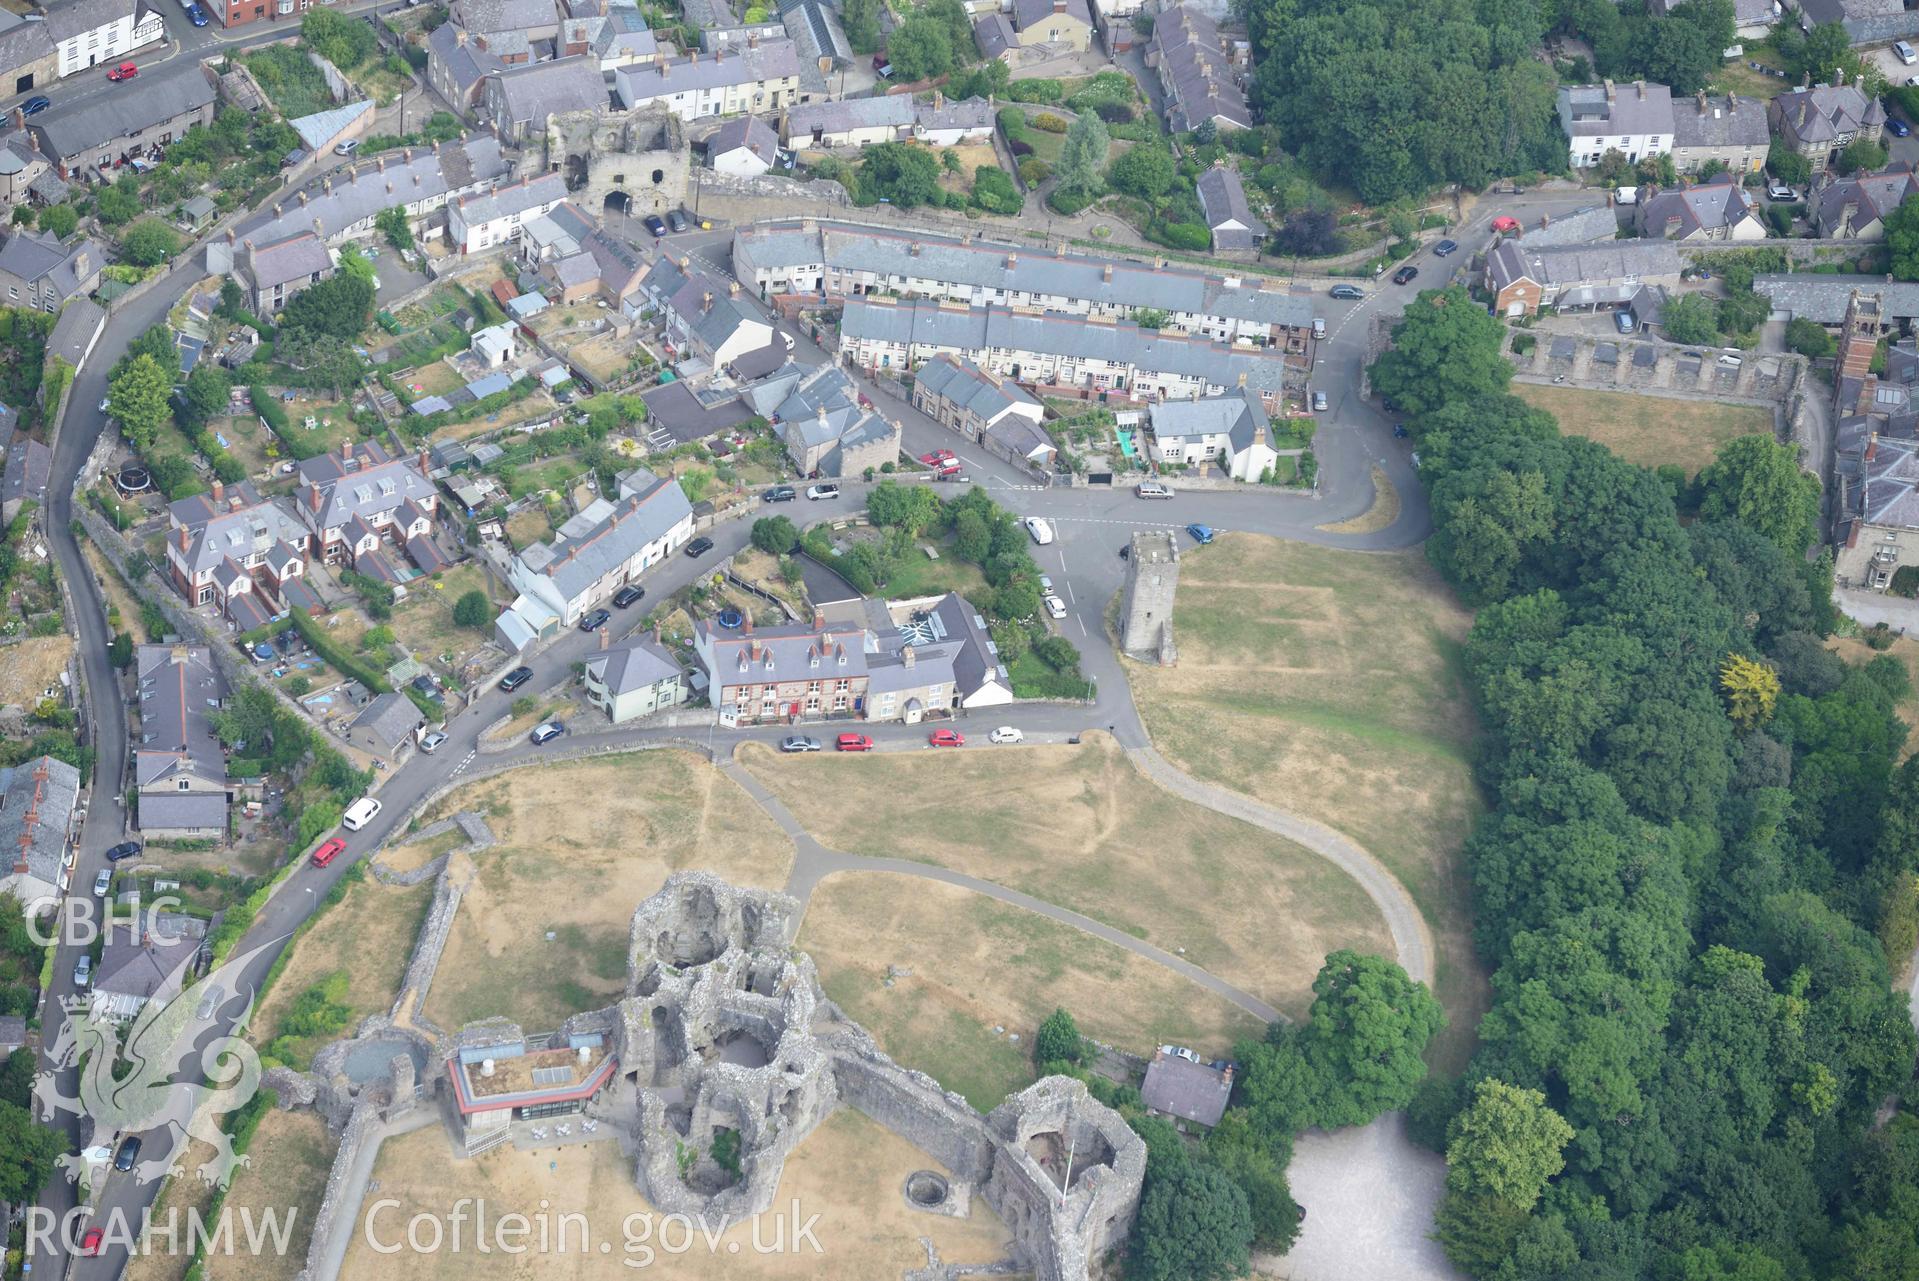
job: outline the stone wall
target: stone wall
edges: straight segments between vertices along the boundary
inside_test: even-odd
[[[1587,387],[1670,392],[1674,394],[1773,404],[1789,403],[1807,376],[1807,361],[1794,354],[1765,355],[1742,353],[1737,368],[1721,364],[1716,349],[1707,349],[1704,357],[1693,357],[1693,350],[1664,343],[1556,334],[1529,330],[1513,330],[1506,349],[1520,376],[1537,380],[1564,380]],[[1530,352],[1514,352],[1513,345],[1522,334],[1535,340]],[[1650,363],[1642,364],[1634,357],[1650,351]],[[1570,348],[1570,355],[1555,356],[1553,352]]]
[[[364,1095],[356,1103],[341,1133],[322,1199],[313,1216],[311,1237],[305,1263],[296,1281],[312,1281],[327,1276],[326,1262],[336,1231],[351,1232],[358,1213],[360,1197],[356,1195],[348,1205],[344,1194],[364,1148],[371,1138],[377,1146],[378,1137],[368,1134],[379,1124],[381,1108],[371,1097]]]
[[[1131,656],[1146,658],[1156,654],[1162,649],[1162,634],[1171,622],[1179,572],[1180,557],[1177,539],[1163,529],[1134,532],[1127,567],[1127,579],[1121,621],[1121,648]]]
[[[344,104],[351,100],[354,95],[353,87],[344,74],[326,59],[310,49],[305,50],[307,59],[322,75],[333,103]]]
[[[833,1052],[840,1099],[928,1153],[957,1179],[976,1184],[987,1178],[992,1162],[991,1142],[983,1117],[960,1096],[943,1090],[932,1077],[902,1067],[885,1056],[855,1024],[836,1030]]]
[[[372,875],[383,884],[404,887],[415,886],[440,875],[452,852],[472,854],[493,846],[496,838],[479,814],[469,811],[463,811],[411,834],[407,843],[426,841],[457,827],[467,838],[464,845],[408,872],[393,871],[380,862],[376,854],[368,863]]]
[[[408,993],[412,994],[411,1021],[420,1022],[425,1001],[433,981],[463,894],[463,887],[455,884],[443,865],[428,912],[422,923],[394,1011],[396,1019],[401,1013],[400,1002],[405,1001]]]

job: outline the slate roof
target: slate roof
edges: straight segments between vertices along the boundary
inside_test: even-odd
[[[558,12],[552,0],[458,0],[455,19],[472,32],[497,32],[522,31],[557,25]]]
[[[729,118],[709,139],[707,145],[707,156],[712,160],[734,151],[746,150],[769,166],[776,160],[779,147],[778,136],[772,128],[757,117],[746,115]]]
[[[471,39],[460,41],[461,30],[453,22],[446,22],[435,28],[427,39],[430,55],[446,67],[450,81],[464,95],[468,94],[486,75],[503,67],[501,59],[489,50],[480,47]]]
[[[1919,194],[1919,181],[1909,164],[1892,166],[1875,174],[1861,174],[1831,182],[1819,190],[1814,198],[1820,227],[1837,228],[1843,219],[1844,208],[1849,202],[1858,206],[1853,222],[1855,229],[1886,218],[1905,201]]]
[[[764,324],[762,317],[743,296],[735,296],[729,287],[695,268],[684,268],[670,257],[662,255],[648,271],[641,283],[649,295],[661,300],[709,353],[718,351],[745,325],[752,323]]]
[[[30,282],[48,281],[62,299],[83,292],[84,281],[97,275],[106,258],[102,249],[90,240],[83,239],[65,246],[52,234],[22,229],[15,231],[0,242],[0,271]]]
[[[992,105],[987,99],[971,98],[958,101],[947,99],[938,104],[925,103],[915,104],[915,131],[919,134],[949,130],[990,130],[994,121]]]
[[[46,355],[59,355],[77,368],[106,318],[105,310],[87,298],[73,298],[64,306],[47,341]]]
[[[162,783],[170,785],[182,775],[217,783],[225,782],[226,772],[224,751],[214,731],[211,717],[227,695],[227,684],[206,646],[143,645],[135,652],[140,721],[134,748],[136,785],[143,790]]]
[[[1883,315],[1892,320],[1904,320],[1919,317],[1919,282],[1886,281],[1883,276],[1790,273],[1754,276],[1753,290],[1769,299],[1774,309],[1786,311],[1796,318],[1806,318],[1831,327],[1842,323],[1850,295],[1855,291],[1879,296]]]
[[[49,447],[30,437],[17,434],[8,450],[3,473],[0,473],[0,501],[11,503],[26,501],[44,503],[51,472],[52,456]]]
[[[830,135],[879,128],[901,129],[913,125],[916,110],[910,94],[886,96],[804,104],[792,107],[786,112],[786,134],[789,139],[810,138],[816,129]]]
[[[1489,257],[1488,274],[1495,293],[1523,276],[1548,287],[1567,288],[1598,282],[1678,275],[1683,266],[1676,246],[1665,240],[1618,241],[1592,245],[1529,247],[1522,241],[1507,240],[1498,245]]]
[[[589,655],[585,662],[586,670],[615,696],[638,690],[681,675],[682,667],[677,657],[667,648],[648,637],[642,637]]]
[[[557,171],[537,175],[504,185],[496,185],[486,192],[461,198],[457,205],[459,215],[469,226],[524,213],[528,210],[564,199],[566,192],[564,178]]]
[[[1558,113],[1563,132],[1568,139],[1617,135],[1673,135],[1676,117],[1669,87],[1651,82],[1636,81],[1614,85],[1610,104],[1606,85],[1561,85],[1558,94]]]
[[[1009,415],[990,425],[984,434],[1010,453],[1034,462],[1049,460],[1058,450],[1052,439],[1039,425],[1027,418],[1015,415]]]
[[[799,77],[803,63],[796,45],[789,40],[763,40],[755,47],[734,50],[723,57],[715,55],[680,58],[614,69],[614,85],[620,101],[628,109],[660,97],[699,90]]]
[[[523,124],[562,112],[608,107],[609,99],[603,75],[595,58],[579,56],[551,61],[509,67],[490,73],[490,79],[498,83],[506,122]]]
[[[1557,218],[1547,224],[1524,229],[1520,235],[1526,246],[1532,248],[1576,244],[1615,239],[1619,228],[1619,219],[1613,208],[1601,205],[1580,210]]]
[[[353,122],[374,109],[375,105],[371,99],[363,99],[297,118],[288,122],[309,150],[318,151],[329,147]]]
[[[1230,285],[1220,276],[1168,263],[1164,266],[979,241],[970,244],[936,235],[825,223],[808,232],[798,223],[775,223],[742,228],[735,235],[735,253],[749,270],[823,264],[835,270],[872,272],[885,277],[928,279],[1014,295],[1080,299],[1101,307],[1148,309],[1305,329],[1312,322],[1313,301],[1249,283]]]
[[[128,92],[101,93],[64,106],[58,105],[31,118],[28,125],[40,139],[43,152],[52,157],[69,160],[143,130],[210,107],[217,99],[215,87],[198,62],[187,61],[144,73]]]
[[[308,229],[331,239],[396,204],[430,200],[473,188],[508,174],[511,167],[503,156],[499,138],[482,133],[462,141],[415,149],[331,170],[328,178],[317,178],[303,189],[309,198],[304,205],[290,193],[279,204],[260,211],[238,228],[237,237],[267,244]]]
[[[1269,419],[1258,397],[1235,392],[1222,396],[1189,400],[1171,400],[1153,404],[1148,411],[1153,432],[1158,440],[1195,440],[1208,435],[1228,437],[1236,454],[1265,439]]]
[[[943,348],[969,354],[990,348],[1101,360],[1150,372],[1201,378],[1212,385],[1234,387],[1241,372],[1247,376],[1247,386],[1258,391],[1277,391],[1285,384],[1286,364],[1282,357],[1156,330],[1143,330],[1129,321],[1099,322],[1071,316],[1015,312],[1001,307],[943,308],[928,299],[894,305],[858,299],[846,302],[841,323],[842,333],[849,337],[881,339],[918,347]]]
[[[115,929],[109,933],[93,983],[93,1011],[111,1017],[130,1018],[152,998],[170,999],[182,982],[182,976],[200,948],[207,932],[207,922],[184,914],[157,912],[144,917],[142,930]]]
[[[802,623],[755,629],[750,633],[721,629],[709,618],[695,623],[695,642],[700,652],[712,654],[714,669],[707,674],[713,688],[806,679],[851,679],[869,675],[864,629],[855,624],[829,622],[821,629]]]
[[[1091,27],[1093,22],[1087,0],[1014,0],[1013,13],[1014,24],[1021,32],[1054,14],[1056,3],[1060,5],[1064,15],[1075,18]]]
[[[1674,106],[1674,148],[1766,146],[1771,137],[1765,100],[1729,94],[1722,98],[1708,97],[1703,92],[1691,101],[1675,101]],[[1772,0],[1760,0],[1770,8]]]
[[[1179,5],[1161,13],[1156,21],[1149,49],[1156,54],[1162,81],[1171,80],[1167,117],[1178,131],[1190,130],[1209,119],[1218,119],[1241,128],[1252,128],[1251,114],[1228,61],[1213,18],[1193,5]]]
[[[313,274],[331,272],[334,264],[325,242],[310,232],[301,232],[280,241],[254,247],[249,273],[256,289],[263,290],[291,283],[308,281]],[[243,253],[236,258],[236,264],[245,268],[250,258]]]
[[[1707,183],[1662,190],[1652,189],[1652,194],[1641,196],[1639,217],[1647,235],[1674,238],[1668,227],[1676,227],[1678,238],[1700,231],[1712,231],[1733,227],[1757,216],[1752,202],[1741,186],[1725,174]]]
[[[349,731],[369,730],[376,742],[390,749],[397,747],[417,728],[425,723],[425,717],[416,705],[406,695],[393,691],[388,691],[377,696],[366,705],[350,724]]]
[[[58,885],[66,850],[66,840],[80,784],[78,771],[69,764],[45,755],[17,766],[0,769],[0,859],[0,875],[10,871],[14,859],[24,852],[30,876],[51,885]]]
[[[395,511],[411,500],[423,500],[434,496],[433,484],[422,474],[412,456],[389,457],[376,440],[356,443],[351,459],[334,450],[303,461],[299,466],[300,486],[294,502],[314,533],[347,524],[355,516],[367,519]],[[312,500],[317,491],[320,501],[317,511]]]
[[[1222,1116],[1231,1092],[1232,1074],[1203,1063],[1196,1063],[1161,1050],[1149,1065],[1140,1089],[1142,1103],[1151,1111],[1168,1114],[1209,1127],[1216,1125]]]
[[[1039,408],[1041,403],[1011,381],[995,381],[969,359],[942,355],[928,362],[916,373],[916,385],[976,416],[990,424],[1016,405]]]
[[[610,505],[612,510],[577,536],[562,535],[520,553],[518,559],[531,572],[549,578],[565,601],[577,598],[649,543],[659,540],[693,512],[677,480],[657,477],[641,468],[621,476],[622,498]]]
[[[975,20],[974,27],[975,40],[983,56],[990,59],[999,57],[1018,44],[1017,38],[1011,23],[1004,13],[994,12]]]
[[[143,0],[72,0],[68,3],[47,6],[43,20],[47,35],[55,44],[123,19],[132,18],[137,26]]]
[[[1772,106],[1783,128],[1802,143],[1830,141],[1866,129],[1876,129],[1885,122],[1884,110],[1877,98],[1870,98],[1854,85],[1819,85],[1787,91],[1772,98]]]
[[[820,0],[779,0],[778,8],[784,27],[804,56],[814,60],[829,59],[840,66],[852,63],[853,53],[837,14]]]
[[[239,560],[257,551],[264,552],[278,542],[304,542],[308,533],[298,520],[279,500],[265,501],[245,482],[226,491],[226,501],[217,506],[209,495],[196,495],[170,504],[171,527],[167,537],[177,545],[177,528],[186,528],[189,540],[182,559],[194,574],[215,568],[230,557]]]
[[[1202,174],[1196,185],[1197,193],[1210,228],[1217,234],[1223,230],[1244,230],[1251,239],[1264,235],[1269,228],[1252,210],[1247,200],[1238,170],[1217,164]]]

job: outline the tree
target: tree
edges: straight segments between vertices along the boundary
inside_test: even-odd
[[[860,171],[861,196],[868,203],[885,198],[898,208],[909,209],[939,199],[939,165],[933,154],[925,148],[904,143],[890,142],[867,147],[865,151],[865,162]]]
[[[1826,328],[1817,322],[1805,317],[1796,317],[1788,323],[1785,335],[1785,341],[1788,348],[1811,359],[1830,357],[1835,352],[1835,341]],[[1895,213],[1902,212],[1906,206],[1902,204]],[[1897,271],[1897,260],[1895,256],[1895,275]]]
[[[926,485],[904,485],[892,480],[883,480],[869,491],[867,498],[867,515],[875,525],[885,528],[901,528],[913,535],[919,534],[939,517],[940,501]]]
[[[380,211],[375,217],[374,227],[394,249],[404,251],[412,248],[415,242],[405,210],[397,205]]]
[[[991,531],[984,517],[976,511],[966,509],[957,513],[953,521],[954,551],[962,559],[975,564],[983,563],[991,552]]]
[[[934,78],[946,74],[954,65],[954,50],[945,24],[921,10],[914,12],[892,32],[887,44],[887,56],[893,68],[894,77],[902,83]]]
[[[361,252],[357,245],[349,243],[340,248],[338,265],[341,272],[363,282],[371,288],[376,274],[371,261]]]
[[[283,328],[276,341],[275,354],[283,363],[307,373],[312,382],[331,388],[336,395],[359,380],[363,365],[348,341],[326,334],[299,328]]]
[[[1784,63],[1788,81],[1800,82],[1809,76],[1813,81],[1830,83],[1838,71],[1848,72],[1848,82],[1857,82],[1860,64],[1851,47],[1851,36],[1839,21],[1820,23],[1809,32],[1802,32],[1796,27],[1783,28],[1775,33],[1774,41]]]
[[[301,22],[301,38],[326,60],[343,71],[351,71],[371,57],[377,48],[377,39],[371,23],[324,9],[315,8],[307,11]]]
[[[1885,145],[1873,137],[1862,135],[1841,150],[1831,165],[1840,175],[1849,175],[1857,172],[1877,170],[1886,164],[1889,155]]]
[[[1336,217],[1330,210],[1315,208],[1302,208],[1289,213],[1274,237],[1273,248],[1275,252],[1300,257],[1318,257],[1338,253],[1343,247]]]
[[[1770,145],[1766,165],[1767,169],[1782,182],[1797,187],[1806,185],[1811,179],[1810,161],[1793,149],[1783,139],[1775,138]]]
[[[1110,136],[1104,121],[1094,112],[1085,112],[1080,115],[1069,128],[1063,139],[1059,161],[1055,168],[1058,190],[1072,194],[1090,195],[1099,191],[1110,145]]]
[[[1495,1200],[1523,1209],[1530,1209],[1547,1184],[1564,1167],[1563,1148],[1573,1137],[1573,1130],[1547,1103],[1541,1092],[1517,1087],[1495,1079],[1484,1079],[1475,1088],[1471,1104],[1455,1118],[1449,1130],[1447,1187],[1449,1194]]]
[[[121,181],[101,189],[95,199],[95,215],[105,227],[117,227],[131,221],[138,216],[141,208],[137,185]]]
[[[1721,447],[1716,460],[1701,471],[1697,481],[1701,497],[1699,512],[1703,519],[1737,519],[1791,555],[1799,555],[1815,538],[1820,505],[1819,482],[1799,468],[1795,449],[1760,434],[1737,438]]]
[[[230,276],[224,276],[221,282],[218,309],[221,314],[230,318],[236,318],[245,309],[246,295],[234,278]]]
[[[78,224],[78,215],[71,205],[62,203],[45,208],[39,214],[39,224],[41,229],[62,240],[73,233]]]
[[[492,612],[486,593],[478,588],[462,594],[455,602],[452,613],[453,622],[458,626],[475,629],[485,628]]]
[[[772,555],[784,555],[789,553],[799,544],[799,532],[793,521],[783,515],[755,520],[750,535],[750,541],[755,548]]]
[[[199,361],[186,381],[184,395],[195,422],[203,422],[225,411],[229,403],[232,383],[227,371],[211,361]]]
[[[309,286],[293,297],[282,312],[283,326],[331,336],[345,341],[355,338],[365,328],[371,313],[373,290],[370,282],[343,273]]]
[[[879,17],[882,0],[844,0],[841,11],[842,24],[853,52],[862,55],[874,53],[880,49],[880,30]]]
[[[1152,144],[1138,144],[1114,160],[1107,170],[1107,181],[1113,188],[1156,203],[1169,189],[1177,175],[1172,154],[1162,147]]]
[[[1073,1017],[1062,1008],[1057,1008],[1041,1024],[1035,1037],[1034,1048],[1035,1061],[1042,1065],[1057,1062],[1078,1064],[1084,1056],[1084,1042]]]
[[[53,1173],[55,1157],[62,1151],[63,1140],[59,1132],[34,1122],[28,1109],[0,1101],[0,1200],[16,1205],[30,1204]]]
[[[1222,1281],[1245,1274],[1249,1263],[1253,1229],[1245,1195],[1221,1170],[1182,1158],[1162,1164],[1170,1167],[1154,1171],[1151,1161],[1131,1238],[1128,1276],[1138,1281]]]
[[[1669,300],[1661,312],[1661,323],[1669,340],[1683,344],[1711,344],[1718,340],[1717,308],[1713,300],[1704,294],[1685,294]]]
[[[1720,685],[1728,704],[1728,713],[1735,725],[1742,729],[1754,729],[1772,717],[1780,689],[1779,675],[1769,665],[1738,654],[1730,654],[1721,666]]]
[[[1891,272],[1895,278],[1904,281],[1919,280],[1919,201],[1904,201],[1884,217],[1885,237],[1891,260]]]
[[[12,1051],[0,1065],[0,1102],[32,1111],[32,1092],[37,1072],[33,1050],[23,1047]]]
[[[1319,1123],[1327,1128],[1367,1123],[1382,1112],[1406,1107],[1427,1070],[1420,1055],[1444,1021],[1443,1011],[1424,984],[1411,980],[1395,962],[1342,949],[1329,955],[1313,985],[1315,997],[1301,1042],[1305,1055],[1328,1086],[1318,1108]]]
[[[131,664],[134,654],[134,649],[131,634],[125,631],[115,632],[110,642],[109,651],[109,660],[115,668],[123,670]]]
[[[145,453],[152,445],[161,426],[172,417],[168,401],[172,383],[165,369],[149,355],[142,353],[109,384],[109,414],[119,422],[123,434],[136,452]]]
[[[1399,403],[1412,417],[1419,418],[1448,403],[1503,391],[1511,380],[1512,366],[1501,353],[1506,331],[1503,323],[1474,302],[1463,287],[1424,292],[1407,309],[1393,332],[1393,346],[1372,365],[1370,380],[1378,393]]]
[[[180,249],[179,239],[172,229],[156,219],[143,219],[129,228],[122,238],[121,251],[126,260],[137,266],[153,266],[169,259]]]

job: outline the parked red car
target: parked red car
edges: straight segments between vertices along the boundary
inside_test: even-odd
[[[103,1229],[97,1226],[88,1229],[83,1238],[81,1245],[82,1254],[89,1257],[99,1256],[102,1252],[103,1240]]]
[[[965,741],[964,736],[957,730],[942,728],[932,732],[929,738],[930,744],[935,747],[959,747],[964,745]]]
[[[121,63],[108,72],[108,80],[115,82],[120,82],[132,79],[137,75],[138,69],[135,63],[129,61]]]
[[[848,752],[863,752],[873,750],[874,740],[869,736],[862,734],[849,732],[837,736],[836,745],[837,751]]]
[[[940,449],[919,456],[919,461],[926,466],[937,469],[943,467],[956,461],[956,457],[952,451],[944,449]]]
[[[316,849],[312,857],[312,865],[319,868],[325,868],[346,848],[343,839],[335,837],[328,840]]]

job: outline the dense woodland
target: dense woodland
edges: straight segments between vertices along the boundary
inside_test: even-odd
[[[1457,289],[1422,295],[1374,372],[1380,389],[1407,397],[1436,523],[1429,556],[1478,612],[1462,659],[1484,723],[1479,775],[1490,809],[1467,845],[1479,950],[1492,975],[1493,1006],[1480,1027],[1481,1049],[1461,1081],[1426,1081],[1412,1109],[1416,1134],[1449,1154],[1449,1188],[1436,1231],[1450,1255],[1474,1276],[1502,1281],[1919,1277],[1919,1120],[1903,1110],[1875,1125],[1881,1107],[1907,1090],[1919,1046],[1887,963],[1912,949],[1919,845],[1919,762],[1900,762],[1906,735],[1894,707],[1908,693],[1904,667],[1887,655],[1850,667],[1829,652],[1831,566],[1809,557],[1818,495],[1787,449],[1757,436],[1736,443],[1694,481],[1628,464],[1507,394],[1499,324]]]

